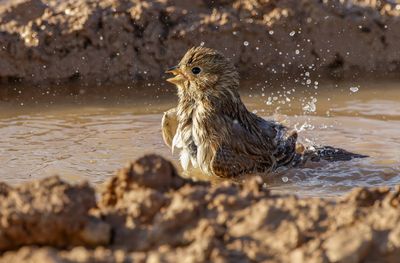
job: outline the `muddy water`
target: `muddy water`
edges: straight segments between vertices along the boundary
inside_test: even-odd
[[[58,174],[69,180],[88,180],[96,184],[102,182],[123,164],[146,153],[157,152],[168,158],[177,159],[162,142],[160,131],[160,119],[163,111],[175,105],[176,99],[173,89],[167,85],[151,83],[139,88],[127,87],[88,87],[57,89],[19,86],[3,87],[0,100],[0,180],[10,183],[17,183],[50,175]],[[282,83],[248,82],[243,83],[242,97],[251,110],[264,117],[277,119],[298,130],[301,141],[307,144],[331,145],[344,148],[351,151],[368,155],[371,158],[336,163],[305,169],[296,169],[287,174],[279,175],[272,179],[269,187],[277,192],[316,196],[328,196],[340,194],[356,186],[400,185],[400,83],[395,81],[355,82],[318,82],[307,83],[294,83],[290,85]]]

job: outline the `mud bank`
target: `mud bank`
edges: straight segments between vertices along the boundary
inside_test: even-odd
[[[256,177],[240,187],[227,182],[217,186],[189,181],[178,176],[172,164],[156,155],[150,155],[137,160],[118,172],[97,193],[87,184],[72,185],[53,177],[15,187],[0,184],[0,262],[379,262],[400,262],[400,187],[391,192],[388,188],[370,189],[356,189],[344,197],[335,199],[299,198],[292,196],[281,196],[270,194]]]
[[[57,1],[53,0],[2,0],[0,4],[0,77],[2,82],[55,83],[77,80],[85,82],[110,83],[125,83],[137,80],[159,79],[167,67],[174,64],[189,47],[200,44],[219,49],[233,60],[244,76],[250,76],[258,70],[264,74],[310,71],[340,75],[347,72],[372,72],[377,73],[399,72],[400,53],[398,49],[400,42],[400,8],[394,1],[361,1],[339,0],[321,1],[317,0],[249,1],[234,0],[220,1],[197,0],[193,1],[171,0],[151,0],[147,1],[107,0],[96,1],[76,0]]]

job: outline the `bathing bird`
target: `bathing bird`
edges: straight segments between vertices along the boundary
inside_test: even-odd
[[[206,175],[215,176],[222,178],[238,178],[243,175],[256,174],[270,174],[281,167],[286,168],[298,166],[307,160],[316,161],[325,160],[329,161],[348,160],[358,157],[365,157],[362,155],[354,154],[341,149],[328,146],[306,148],[297,142],[298,135],[296,131],[291,131],[285,126],[273,120],[266,120],[249,111],[243,103],[239,94],[239,75],[232,62],[221,53],[213,49],[202,47],[194,47],[186,52],[179,64],[166,71],[174,75],[166,80],[176,86],[179,99],[177,107],[165,112],[161,122],[163,139],[173,151],[180,150],[180,162],[184,171],[189,171],[194,168],[199,169]]]

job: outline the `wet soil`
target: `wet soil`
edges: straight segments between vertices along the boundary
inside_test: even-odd
[[[292,73],[311,69],[334,76],[350,76],[362,72],[376,75],[399,71],[400,54],[397,49],[400,44],[400,10],[395,1],[321,1],[317,0],[303,1],[292,0],[274,1],[244,1],[238,0],[218,1],[198,0],[189,2],[180,0],[155,0],[147,1],[105,0],[97,1],[75,0],[60,1],[50,0],[23,0],[13,1],[1,0],[0,5],[0,81],[8,83],[53,84],[71,82],[98,84],[111,83],[124,83],[140,80],[159,79],[166,68],[176,63],[188,48],[202,44],[218,49],[233,60],[243,76],[253,75],[256,70],[262,73]]]

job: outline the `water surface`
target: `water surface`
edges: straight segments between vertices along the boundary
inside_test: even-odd
[[[156,152],[176,162],[177,157],[172,155],[163,142],[160,133],[160,121],[163,111],[176,105],[176,98],[174,89],[166,84],[148,83],[142,86],[98,87],[69,87],[65,88],[20,86],[2,87],[0,102],[0,180],[14,184],[51,175],[58,174],[70,181],[87,180],[97,184],[112,176],[114,171],[129,161],[148,153]],[[329,196],[341,194],[356,186],[392,186],[400,184],[400,87],[397,81],[335,82],[331,81],[292,84],[261,82],[243,82],[242,97],[249,109],[264,117],[277,119],[299,131],[301,141],[307,144],[331,145],[370,156],[371,158],[332,163],[321,167],[293,170],[289,173],[277,176],[271,181],[269,187],[276,192],[285,193],[297,193],[303,196]]]

